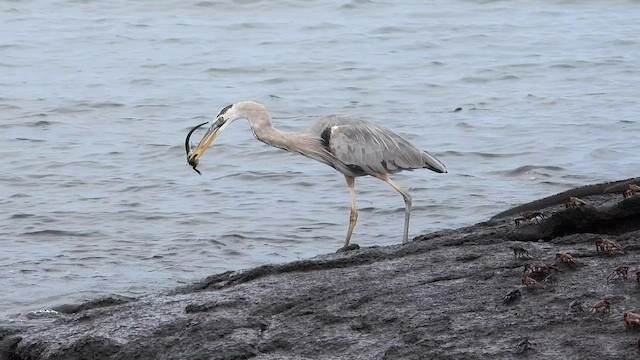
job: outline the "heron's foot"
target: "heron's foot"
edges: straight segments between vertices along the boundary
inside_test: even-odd
[[[345,252],[349,251],[356,250],[360,249],[360,246],[357,244],[350,244],[350,245],[339,248],[336,252],[338,253]]]

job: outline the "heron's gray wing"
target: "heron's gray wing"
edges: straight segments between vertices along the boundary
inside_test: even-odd
[[[330,150],[338,160],[344,163],[357,175],[381,173],[393,173],[405,170],[427,168],[437,172],[446,172],[445,166],[433,156],[411,145],[407,140],[385,128],[363,120],[351,118],[343,118],[325,122],[326,127],[321,136]]]

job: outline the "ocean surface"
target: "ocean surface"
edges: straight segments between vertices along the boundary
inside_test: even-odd
[[[135,296],[164,290],[220,272],[329,254],[343,245],[351,203],[343,175],[331,168],[301,156],[276,149],[254,140],[247,121],[237,121],[222,134],[201,160],[199,176],[185,163],[184,138],[190,127],[213,118],[222,107],[241,100],[256,100],[268,106],[276,126],[288,132],[308,127],[321,116],[336,113],[356,115],[383,124],[439,158],[449,169],[448,175],[423,170],[398,174],[393,178],[414,196],[410,237],[436,230],[474,224],[510,207],[580,185],[639,176],[640,66],[640,3],[636,1],[416,1],[318,0],[126,1],[0,0],[0,320],[19,321],[39,310],[111,294]],[[352,242],[365,246],[398,245],[402,240],[404,205],[401,196],[383,182],[369,177],[356,179],[359,218]]]

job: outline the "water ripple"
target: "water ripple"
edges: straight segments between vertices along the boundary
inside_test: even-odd
[[[564,167],[554,166],[544,166],[524,165],[511,170],[497,171],[491,172],[492,174],[509,176],[516,177],[521,176],[526,174],[535,173],[549,176],[549,172],[558,172],[565,171]]]
[[[40,230],[28,232],[23,232],[22,235],[31,236],[41,236],[46,237],[44,236],[61,237],[92,237],[96,236],[101,235],[100,233],[95,231],[91,232],[72,231],[66,230],[46,229],[44,230]]]

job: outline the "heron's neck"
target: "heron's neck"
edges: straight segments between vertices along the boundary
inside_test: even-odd
[[[333,154],[326,148],[321,138],[310,133],[306,132],[286,132],[278,130],[272,126],[270,119],[266,122],[264,118],[259,122],[250,121],[252,130],[255,137],[259,140],[269,145],[289,151],[295,152],[335,168],[344,173],[348,173],[349,169],[343,164],[335,158]]]
[[[269,145],[289,151],[297,152],[306,155],[310,151],[322,146],[321,142],[317,138],[310,134],[305,132],[284,132],[273,127],[271,123],[267,124],[263,124],[260,126],[252,126],[252,130],[255,137],[259,140]]]

